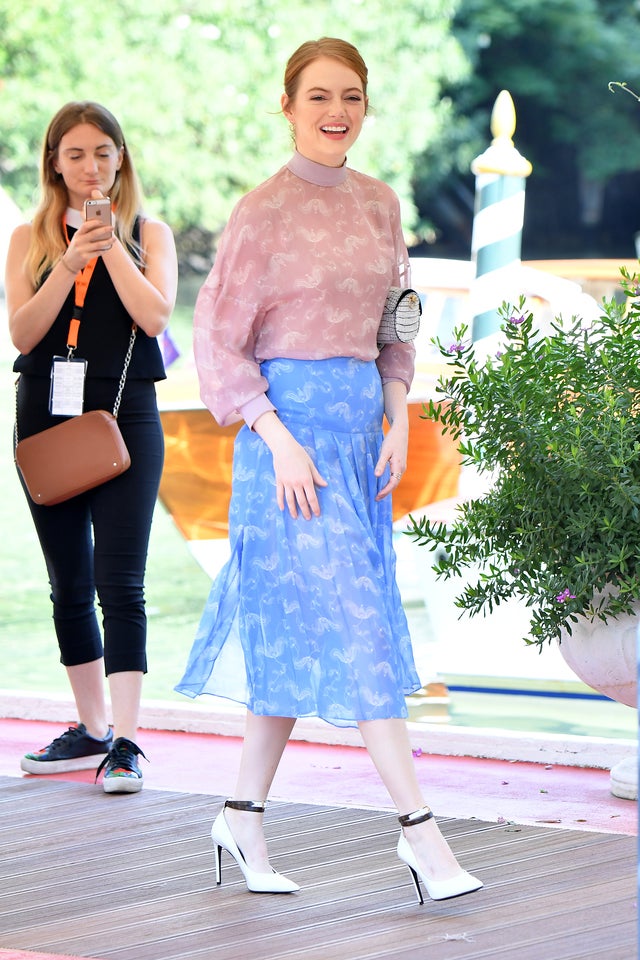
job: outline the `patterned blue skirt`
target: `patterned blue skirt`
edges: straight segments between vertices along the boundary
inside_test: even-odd
[[[270,385],[268,394],[283,422],[309,453],[328,485],[317,490],[322,516],[295,519],[277,506],[272,454],[263,440],[244,425],[238,433],[235,443],[229,538],[232,555],[213,583],[183,678],[175,689],[191,698],[205,693],[245,703],[256,715],[297,717],[318,716],[337,726],[352,726],[358,721],[408,716],[404,696],[420,688],[406,620],[396,582],[390,497],[376,503],[375,495],[388,481],[388,468],[380,479],[373,476],[382,440],[383,399],[381,383],[375,362],[341,358],[316,361],[277,359],[264,362],[261,368]]]

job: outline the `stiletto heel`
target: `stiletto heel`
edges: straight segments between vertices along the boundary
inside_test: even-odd
[[[425,885],[427,892],[432,900],[442,900],[456,897],[471,893],[481,888],[484,884],[466,871],[462,871],[450,879],[440,881],[429,879],[422,873],[411,848],[402,831],[397,846],[397,855],[409,868],[416,891],[418,900],[421,906],[424,902],[420,881]],[[402,827],[406,828],[427,821],[433,817],[432,811],[426,806],[412,813],[399,817],[399,821]]]
[[[242,872],[249,890],[258,893],[291,893],[300,890],[299,886],[289,879],[273,870],[267,873],[256,871],[250,868],[235,841],[224,816],[224,809],[228,807],[232,809],[263,813],[265,808],[265,803],[257,803],[253,801],[241,801],[227,800],[212,827],[211,834],[215,852],[216,878],[217,885],[221,885],[221,859],[222,849],[226,850],[234,859]]]
[[[222,848],[214,839],[215,868],[216,874],[216,885],[221,886],[221,860]],[[213,826],[212,828],[212,839],[213,837]]]

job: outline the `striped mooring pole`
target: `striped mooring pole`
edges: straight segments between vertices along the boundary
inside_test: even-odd
[[[525,182],[532,170],[532,165],[516,149],[512,139],[516,124],[515,109],[510,93],[503,89],[496,99],[491,118],[492,143],[485,152],[472,162],[471,169],[476,177],[475,206],[472,236],[472,257],[476,270],[470,293],[472,316],[472,336],[474,341],[497,332],[500,327],[498,309],[504,301],[514,299],[518,293],[514,290],[514,266],[520,266],[522,230],[524,216]]]

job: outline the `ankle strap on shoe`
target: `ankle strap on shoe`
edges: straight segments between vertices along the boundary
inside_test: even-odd
[[[263,813],[266,807],[266,801],[254,802],[256,801],[246,801],[227,799],[225,802],[224,807],[241,811],[245,811]]]
[[[408,827],[420,824],[434,817],[434,815],[430,808],[426,805],[411,813],[399,816],[398,819],[402,827]]]

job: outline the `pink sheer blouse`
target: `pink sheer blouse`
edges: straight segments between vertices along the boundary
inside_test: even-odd
[[[415,352],[412,344],[391,344],[377,350],[376,335],[389,286],[409,286],[409,263],[401,229],[399,199],[385,183],[345,167],[333,168],[317,164],[295,153],[285,167],[238,202],[220,238],[214,265],[197,298],[194,320],[194,349],[202,400],[222,426],[243,419],[251,426],[263,412],[275,409],[266,395],[268,384],[258,364],[270,358],[313,359],[349,357],[376,361],[383,382],[400,379],[409,389],[413,376]]]

